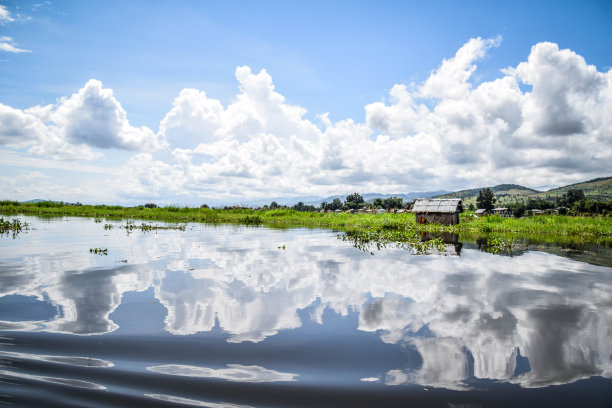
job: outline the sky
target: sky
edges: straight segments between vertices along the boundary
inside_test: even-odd
[[[0,1],[0,199],[22,200],[41,199],[129,205],[150,202],[175,205],[240,204],[256,200],[318,197],[355,192],[386,194],[461,189],[515,183],[542,190],[612,174],[612,1],[526,1],[505,2],[473,1],[305,1],[101,1]]]

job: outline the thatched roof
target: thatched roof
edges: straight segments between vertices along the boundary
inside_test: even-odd
[[[462,202],[460,198],[453,198],[451,199],[418,199],[416,200],[412,210],[413,213],[448,213],[463,212]]]

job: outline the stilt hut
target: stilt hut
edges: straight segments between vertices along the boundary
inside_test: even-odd
[[[412,212],[415,213],[417,223],[437,223],[447,225],[452,225],[459,224],[459,215],[463,210],[461,198],[453,198],[451,199],[417,199],[413,207]]]

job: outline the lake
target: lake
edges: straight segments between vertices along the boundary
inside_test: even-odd
[[[527,249],[508,257],[483,251],[475,244],[448,244],[449,250],[426,255],[395,247],[363,252],[331,230],[294,229],[278,230],[261,227],[188,224],[185,230],[128,230],[125,221],[61,218],[18,217],[31,225],[29,231],[0,237],[0,403],[37,407],[184,406],[225,407],[377,407],[400,406],[465,407],[535,406],[540,407],[612,406],[612,269],[608,263],[611,248],[602,248],[604,262],[582,262],[576,251]]]

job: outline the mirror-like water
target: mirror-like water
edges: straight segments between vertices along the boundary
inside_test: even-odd
[[[25,406],[199,406],[216,407],[321,406],[611,406],[612,397],[612,269],[530,249],[510,258],[479,251],[475,245],[464,245],[452,254],[416,255],[403,249],[387,248],[370,255],[339,239],[333,231],[298,229],[284,231],[249,227],[189,225],[186,230],[131,231],[120,228],[124,223],[71,218],[47,220],[21,216],[33,229],[15,236],[0,237],[0,402]],[[94,248],[107,249],[102,254],[89,251]]]

